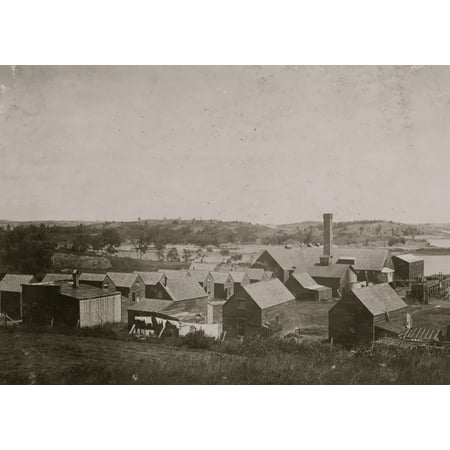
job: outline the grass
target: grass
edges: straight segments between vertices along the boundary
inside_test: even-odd
[[[447,349],[428,348],[401,348],[384,346],[364,347],[350,349],[312,341],[302,342],[295,338],[258,337],[246,340],[242,343],[235,341],[226,341],[222,344],[210,339],[204,340],[200,335],[157,341],[153,340],[138,342],[127,336],[122,335],[114,339],[96,335],[98,330],[88,337],[80,334],[67,335],[54,331],[50,333],[35,329],[16,329],[11,331],[0,330],[0,383],[15,384],[37,383],[42,384],[448,384],[450,380],[450,359]]]

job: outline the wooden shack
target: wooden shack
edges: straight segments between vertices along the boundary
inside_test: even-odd
[[[357,275],[350,264],[331,264],[323,263],[321,264],[313,265],[307,271],[317,284],[328,287],[332,289],[332,295],[335,297],[339,297],[345,292],[352,288],[357,282]]]
[[[237,292],[240,287],[242,286],[250,283],[250,279],[247,274],[246,272],[236,271],[231,271],[229,273],[233,281],[233,292]]]
[[[22,317],[22,284],[28,283],[32,283],[36,281],[33,275],[15,274],[6,274],[0,282],[0,313],[5,314],[14,320],[20,320]]]
[[[108,272],[107,275],[112,281],[117,290],[120,291],[121,295],[131,301],[139,301],[145,297],[145,286],[143,281],[140,275],[135,273]]]
[[[298,301],[324,301],[332,298],[332,288],[318,284],[308,273],[293,273],[285,285]]]
[[[407,315],[407,305],[388,283],[361,288],[357,288],[346,292],[341,299],[329,312],[329,338],[335,341],[352,343],[367,342],[386,336],[398,336],[406,331]]]
[[[287,281],[292,273],[297,272],[305,272],[307,268],[303,252],[303,249],[270,248],[263,251],[261,255],[257,258],[251,267],[263,269],[272,272],[274,277],[278,278],[283,284]]]
[[[63,281],[48,283],[24,284],[22,293],[23,305],[23,314],[24,320],[34,323],[50,325],[51,324],[84,327],[88,327],[110,323],[119,323],[121,319],[121,297],[120,292],[113,288],[99,288],[88,285],[80,284],[77,278],[73,282]]]
[[[165,285],[167,282],[167,277],[164,273],[158,272],[147,272],[137,271],[133,273],[139,274],[144,284],[145,288],[145,292],[144,297],[148,299],[155,298],[157,289],[156,288],[158,283]]]
[[[424,259],[412,254],[404,254],[400,255],[393,255],[392,258],[395,270],[395,279],[402,280],[419,281],[424,278]]]
[[[231,273],[225,272],[209,272],[212,279],[212,283],[213,289],[212,293],[211,298],[220,299],[229,299],[233,295],[234,291],[234,283],[233,279],[230,274]]]
[[[81,273],[79,279],[80,283],[92,286],[99,288],[109,288],[114,289],[116,288],[113,282],[110,277],[106,274],[98,273]]]
[[[226,331],[228,336],[235,337],[249,336],[262,333],[266,330],[272,330],[282,332],[293,331],[296,326],[295,320],[296,304],[295,298],[279,279],[276,278],[272,280],[244,285],[224,304],[222,309],[223,319],[223,331]]]

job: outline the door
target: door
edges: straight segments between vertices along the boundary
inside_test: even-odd
[[[242,337],[246,335],[246,320],[244,319],[237,319],[237,331],[238,337]]]

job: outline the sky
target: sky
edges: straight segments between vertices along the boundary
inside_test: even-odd
[[[450,182],[450,68],[413,66],[317,66],[219,67],[185,66],[181,67],[81,66],[0,66],[0,219],[21,220],[133,220],[140,218],[195,218],[250,221],[255,223],[276,224],[321,219],[323,212],[333,212],[336,220],[384,219],[411,223],[450,222],[450,211],[445,200]]]

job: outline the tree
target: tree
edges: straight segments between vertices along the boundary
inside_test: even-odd
[[[183,249],[183,260],[184,262],[188,262],[190,259],[192,252],[190,249],[185,249],[187,248]]]
[[[102,232],[100,236],[102,248],[106,248],[107,253],[113,254],[117,252],[117,248],[121,243],[121,239],[119,233],[115,229],[109,228],[105,228]]]
[[[44,273],[50,269],[52,264],[52,257],[56,244],[50,241],[45,226],[31,226],[23,227],[21,226],[5,232],[2,239],[1,252],[1,258],[8,270],[31,274],[35,275]]]
[[[79,254],[86,252],[89,248],[90,240],[89,242],[89,238],[82,234],[77,234],[79,235],[76,235],[72,242],[71,249],[73,251],[76,253],[81,253]]]
[[[169,250],[166,257],[168,261],[176,261],[176,262],[180,261],[180,259],[177,248],[175,247],[173,247],[169,249]]]
[[[138,257],[139,258],[143,258],[142,257],[148,250],[150,243],[148,236],[144,232],[140,232],[138,237],[134,242],[134,247],[137,253]]]

